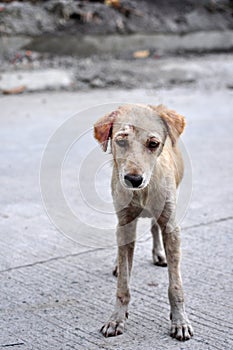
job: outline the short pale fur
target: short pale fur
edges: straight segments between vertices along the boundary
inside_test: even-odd
[[[186,126],[184,117],[162,105],[157,106],[141,105],[123,105],[113,112],[106,115],[96,122],[94,129],[95,137],[100,143],[106,152],[109,142],[113,158],[112,187],[113,200],[118,219],[117,232],[118,254],[117,265],[113,273],[118,276],[117,287],[116,304],[113,312],[107,323],[102,327],[101,331],[105,337],[118,335],[123,333],[126,319],[128,315],[128,307],[130,299],[129,282],[132,268],[134,248],[136,239],[136,225],[139,217],[152,217],[151,229],[153,241],[152,255],[154,264],[162,266],[168,266],[169,282],[168,292],[171,311],[171,336],[179,340],[189,340],[193,334],[193,330],[184,309],[184,300],[180,268],[180,230],[176,222],[176,189],[183,177],[183,162],[181,153],[176,142]],[[137,188],[128,187],[124,179],[127,174],[142,176],[142,184]],[[158,145],[156,149],[148,149],[148,143],[151,139],[157,141]],[[127,147],[119,147],[119,143],[122,139],[126,141]]]

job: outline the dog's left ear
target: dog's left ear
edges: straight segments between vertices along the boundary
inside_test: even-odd
[[[180,115],[176,111],[167,109],[165,106],[161,105],[157,106],[149,106],[154,110],[155,110],[157,114],[161,117],[164,122],[166,126],[168,131],[168,136],[169,134],[173,146],[176,144],[177,140],[182,133],[184,129],[186,124],[184,116]]]
[[[95,137],[101,145],[104,152],[106,152],[108,146],[108,142],[111,137],[113,124],[118,113],[119,112],[115,111],[113,112],[112,112],[99,119],[94,125],[94,135]]]

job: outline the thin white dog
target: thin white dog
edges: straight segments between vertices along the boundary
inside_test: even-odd
[[[176,189],[183,177],[183,164],[182,157],[177,145],[177,141],[185,126],[185,120],[183,116],[161,105],[157,106],[139,105],[124,105],[97,121],[94,127],[95,138],[100,142],[104,151],[108,149],[108,144],[110,140],[113,159],[112,188],[113,201],[118,219],[117,234],[118,251],[117,268],[118,282],[115,308],[108,322],[102,327],[101,331],[105,337],[123,334],[125,321],[128,316],[128,307],[130,299],[129,281],[132,267],[134,249],[136,237],[136,224],[139,217],[152,217],[153,253],[153,260],[155,264],[164,266],[168,264],[169,284],[168,291],[171,311],[170,315],[171,321],[171,336],[179,340],[189,340],[194,333],[184,308],[184,300],[180,268],[180,230],[176,222]]]

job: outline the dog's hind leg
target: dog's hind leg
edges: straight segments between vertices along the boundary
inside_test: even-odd
[[[113,276],[117,277],[118,275],[118,258],[116,257],[114,264],[114,266],[112,272]]]
[[[165,267],[166,265],[167,267],[167,262],[161,233],[159,226],[155,220],[153,219],[152,218],[151,227],[152,238],[153,240],[152,255],[153,263],[156,265]]]

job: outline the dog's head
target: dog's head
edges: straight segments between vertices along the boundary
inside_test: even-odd
[[[167,139],[169,137],[171,147],[176,147],[176,143],[185,126],[185,118],[174,111],[168,109],[162,105],[157,106],[139,105],[125,105],[120,107],[115,111],[106,115],[98,120],[94,126],[94,133],[95,137],[102,146],[103,150],[106,151],[108,147],[108,143],[110,140],[112,154],[116,165],[121,183],[124,187],[129,189],[138,190],[145,188],[149,183],[153,169]]]

